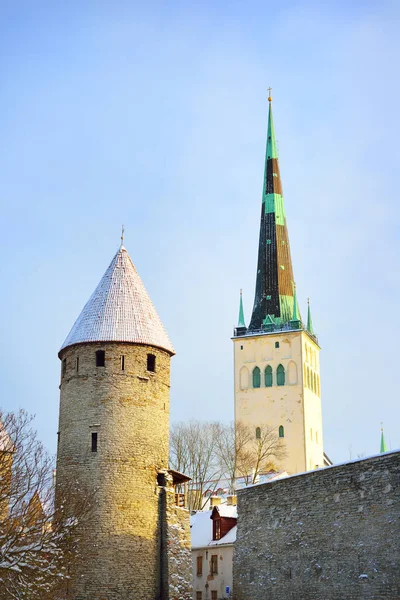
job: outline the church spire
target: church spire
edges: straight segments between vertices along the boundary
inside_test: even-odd
[[[245,323],[243,307],[242,294],[242,288],[240,291],[240,303],[239,308],[238,327],[241,328],[245,328],[246,327]]]
[[[262,199],[257,275],[254,305],[249,331],[255,331],[260,330],[266,317],[270,316],[277,325],[289,322],[292,318],[293,312],[293,274],[280,175],[272,111],[272,97],[269,95],[269,111],[266,152]]]
[[[308,297],[308,303],[307,322],[307,330],[310,334],[315,335],[314,333],[312,320],[311,313],[310,304],[310,300]]]

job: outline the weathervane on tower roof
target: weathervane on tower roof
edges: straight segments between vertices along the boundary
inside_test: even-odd
[[[122,225],[121,238],[121,247],[123,246],[124,238],[124,225]]]
[[[268,89],[268,101],[271,102],[272,102],[272,98],[271,93],[272,89],[270,86]]]

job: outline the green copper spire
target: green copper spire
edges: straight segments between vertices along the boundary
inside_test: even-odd
[[[381,438],[380,449],[380,453],[382,453],[387,452],[387,448],[384,436],[384,434],[383,425],[381,428]]]
[[[238,323],[238,327],[246,327],[245,323],[243,307],[242,294],[242,288],[240,291],[240,301],[239,312]]]
[[[310,334],[315,335],[313,328],[311,313],[310,306],[310,301],[308,298],[308,305],[307,324],[307,330]]]
[[[270,94],[268,98],[269,104],[266,151],[262,198],[258,258],[255,297],[252,315],[248,331],[260,331],[265,325],[264,320],[268,314],[273,318],[277,327],[291,322],[293,311],[293,273],[283,196],[278,160],[278,156],[272,111],[272,98]]]
[[[273,120],[271,99],[269,102],[269,115],[267,137],[267,143],[266,154],[267,158],[273,159],[277,159],[278,155],[275,136],[274,125]]]

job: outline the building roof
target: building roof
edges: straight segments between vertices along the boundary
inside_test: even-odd
[[[221,517],[230,518],[237,518],[237,507],[238,506],[234,505],[221,504],[219,505],[214,506],[211,512],[217,511]]]
[[[160,348],[174,354],[174,349],[147,292],[125,247],[121,245],[97,287],[83,309],[64,342],[60,351],[74,344],[97,342],[122,342],[144,344]]]
[[[236,540],[236,533],[237,527],[236,525],[224,536],[217,540],[213,540],[213,522],[211,518],[212,510],[206,511],[199,511],[190,516],[191,540],[191,544],[192,548],[203,548],[209,546],[215,546],[227,544],[233,544]],[[235,517],[237,517],[236,506],[226,508],[232,508],[232,518],[234,513]]]

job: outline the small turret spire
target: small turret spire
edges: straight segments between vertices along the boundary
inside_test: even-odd
[[[296,321],[299,320],[298,313],[297,300],[296,285],[294,282],[293,287],[293,310],[292,321]]]
[[[383,423],[381,423],[381,438],[380,449],[380,453],[382,453],[387,452],[387,448],[385,440],[384,435]]]
[[[308,297],[308,304],[307,323],[307,330],[310,334],[315,335],[313,328],[310,305],[310,300]]]
[[[242,294],[242,289],[240,289],[240,301],[239,312],[238,323],[238,327],[246,327],[245,323],[243,307]]]

